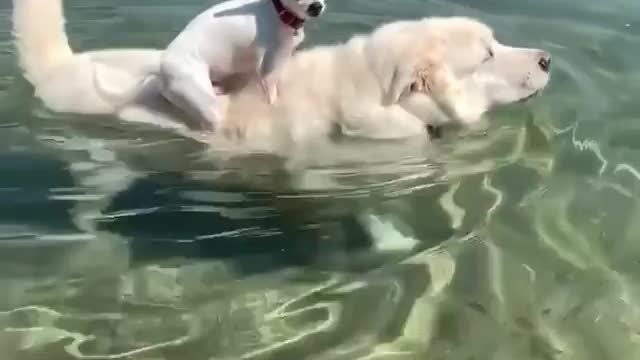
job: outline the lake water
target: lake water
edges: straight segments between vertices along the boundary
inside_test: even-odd
[[[146,128],[117,125],[111,119],[67,117],[45,111],[16,69],[10,35],[11,2],[2,0],[0,4],[0,355],[3,360],[124,359],[318,359],[611,360],[640,359],[640,101],[640,3],[632,0],[444,1],[410,0],[328,0],[330,9],[322,19],[308,25],[306,46],[341,41],[386,21],[430,15],[469,15],[490,23],[501,41],[546,49],[554,55],[551,87],[531,103],[492,114],[487,132],[452,135],[437,145],[438,161],[409,159],[368,168],[317,169],[309,173],[306,189],[277,188],[278,181],[264,180],[272,187],[213,181],[229,174],[195,159],[203,149],[179,137]],[[163,47],[207,2],[200,0],[68,0],[69,29],[75,49],[121,46]],[[390,228],[418,241],[410,251]],[[264,177],[242,173],[233,175],[255,179]]]

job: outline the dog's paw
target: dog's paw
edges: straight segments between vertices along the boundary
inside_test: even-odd
[[[276,82],[270,81],[266,79],[265,79],[261,81],[261,86],[266,100],[269,105],[273,105],[276,102],[279,95],[279,90]]]
[[[197,130],[202,132],[209,133],[213,133],[217,130],[215,124],[210,122],[211,121],[203,120],[197,124]]]
[[[220,128],[220,133],[228,140],[236,141],[240,141],[244,139],[246,132],[246,124],[239,122],[235,122],[225,125]]]
[[[273,105],[277,100],[279,96],[279,88],[277,84],[278,83],[274,83],[270,90],[269,95],[269,104]]]

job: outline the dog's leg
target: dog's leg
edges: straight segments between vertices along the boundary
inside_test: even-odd
[[[350,112],[344,115],[344,119],[341,123],[341,129],[343,134],[348,136],[383,140],[387,140],[407,138],[417,136],[426,136],[426,129],[425,125],[421,120],[398,105],[382,106],[379,104],[370,103],[366,104],[362,104],[356,108],[350,109]]]
[[[285,61],[286,51],[277,47],[269,49],[265,52],[262,60],[260,64],[259,73],[261,87],[266,97],[267,101],[270,105],[274,104],[278,97],[279,96],[278,85],[281,67],[283,62]]]
[[[172,72],[172,66],[163,67],[163,78],[164,84],[162,93],[168,100],[191,116],[198,120],[199,124],[202,128],[213,131],[221,119],[221,116],[215,90],[211,82],[208,69],[204,66],[195,68],[191,66],[188,73],[181,69]]]
[[[277,99],[279,94],[277,81],[275,76],[271,75],[273,76],[268,76],[261,79],[260,84],[263,92],[269,105],[273,105]]]

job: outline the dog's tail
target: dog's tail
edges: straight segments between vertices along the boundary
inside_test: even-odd
[[[44,79],[55,68],[66,63],[73,57],[73,51],[70,46],[65,29],[65,21],[63,0],[13,0],[13,33],[17,50],[19,63],[26,79],[35,85]]]

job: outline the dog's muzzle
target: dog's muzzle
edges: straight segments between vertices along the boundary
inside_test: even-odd
[[[324,8],[324,4],[320,2],[314,2],[308,6],[307,10],[307,14],[311,17],[316,17],[320,15],[323,12]]]

